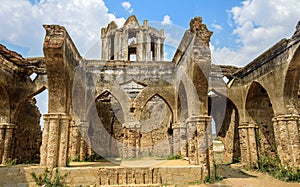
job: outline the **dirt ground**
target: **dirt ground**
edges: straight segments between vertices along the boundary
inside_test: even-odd
[[[221,181],[213,184],[189,185],[192,187],[198,187],[213,186],[218,187],[216,186],[225,187],[300,187],[300,183],[296,183],[284,182],[276,179],[266,174],[261,173],[259,172],[251,171],[247,171],[243,169],[242,170],[240,165],[236,165],[232,164],[234,165],[218,165],[217,168],[217,172],[219,176],[223,176],[225,178]]]

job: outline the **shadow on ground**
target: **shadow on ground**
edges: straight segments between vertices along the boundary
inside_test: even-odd
[[[221,164],[216,166],[218,176],[220,176],[224,178],[224,179],[229,178],[257,178],[257,176],[251,175],[246,173],[241,170],[241,166],[232,164],[232,165],[225,164]]]

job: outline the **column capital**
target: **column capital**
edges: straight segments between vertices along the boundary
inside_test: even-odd
[[[300,115],[294,114],[288,114],[284,115],[279,115],[273,118],[272,119],[273,122],[280,121],[298,121],[300,119]]]
[[[9,123],[0,123],[0,129],[15,129],[17,126],[15,124]]]
[[[211,120],[211,116],[202,115],[204,116],[200,115],[198,116],[190,116],[186,121],[187,123],[198,122],[210,122]]]
[[[239,125],[238,129],[253,128],[258,128],[257,124],[253,122],[242,122],[241,125]]]
[[[44,120],[51,119],[66,119],[70,120],[72,119],[71,116],[64,113],[48,113],[43,115],[44,119]]]

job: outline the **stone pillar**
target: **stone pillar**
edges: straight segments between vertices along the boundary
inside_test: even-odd
[[[80,144],[80,160],[85,160],[87,155],[88,155],[88,149],[87,149],[89,144],[90,146],[90,141],[88,133],[88,129],[89,125],[87,122],[80,122],[79,126],[79,130],[81,135]]]
[[[160,59],[158,60],[163,61],[164,59],[164,30],[160,30],[160,39],[159,37],[160,43]]]
[[[124,141],[123,154],[123,158],[135,158],[139,156],[140,154],[140,129],[141,129],[140,125],[134,123],[128,125],[125,130],[126,134],[126,138]]]
[[[13,140],[12,142],[14,130],[16,127],[14,124],[2,123],[0,125],[0,164],[5,164],[9,158],[10,160],[12,156],[12,146]]]
[[[83,137],[81,137],[80,142],[80,150],[79,157],[81,161],[84,161],[86,158],[87,152],[87,148],[86,143]]]
[[[59,167],[63,167],[66,166],[68,159],[68,148],[69,132],[71,117],[66,115],[62,115],[60,121],[59,126],[59,130],[60,134],[59,141],[58,165]]]
[[[180,152],[182,156],[187,156],[187,132],[186,123],[182,122],[180,124],[179,122],[180,134]]]
[[[107,39],[108,41],[107,37],[102,37],[102,50],[101,48],[102,51],[101,56],[102,54],[101,58],[102,56],[102,60],[109,60],[108,57],[108,45],[107,41],[108,43]]]
[[[121,35],[121,55],[120,60],[128,61],[129,60],[128,57],[128,34],[127,32],[123,32]]]
[[[122,33],[118,31],[116,31],[114,39],[114,60],[120,60],[121,46],[122,48],[121,43],[121,37]]]
[[[76,124],[75,125],[75,121],[71,121],[70,129],[69,144],[69,158],[74,158],[78,155],[79,157],[80,149],[80,144],[81,138],[79,130]]]
[[[256,167],[258,167],[258,149],[256,139],[257,134],[256,133],[257,126],[253,123],[245,122],[238,127],[239,129],[240,144],[241,154],[241,160],[244,165],[251,168]]]
[[[152,57],[151,56],[151,37],[148,35],[146,35],[145,38],[146,38],[145,43],[146,41],[146,53],[145,51],[146,55],[146,61],[151,61]]]
[[[45,123],[43,134],[43,140],[41,148],[41,166],[54,167],[62,167],[66,166],[68,157],[68,146],[69,126],[71,118],[67,115],[62,113],[49,113],[44,115],[44,125]]]
[[[136,61],[142,61],[144,60],[143,51],[144,50],[143,47],[144,40],[143,39],[143,31],[141,31],[137,33],[136,38],[136,42],[137,46],[136,51]]]
[[[277,151],[280,159],[283,166],[289,166],[295,169],[300,166],[300,116],[298,115],[279,115],[281,116],[274,117],[272,121],[273,121],[273,123],[275,139],[277,146]]]
[[[155,56],[156,54],[155,59],[156,61],[160,61],[161,60],[161,56],[159,55],[161,55],[161,51],[160,46],[161,48],[160,38],[157,38],[155,44],[155,51],[156,49]]]
[[[214,164],[212,141],[211,120],[211,116],[193,116],[189,118],[188,118],[187,122],[188,140],[188,153],[189,163],[193,165],[202,165],[204,166],[205,176],[213,177],[215,173],[214,170]]]
[[[176,155],[180,154],[180,128],[178,123],[174,123],[172,124],[173,134],[173,154]]]

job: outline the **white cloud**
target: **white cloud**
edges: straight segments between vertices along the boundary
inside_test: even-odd
[[[219,31],[223,30],[223,27],[222,26],[215,23],[214,23],[210,25],[212,26],[211,27],[217,31]]]
[[[281,39],[290,37],[294,33],[297,22],[300,18],[300,0],[267,0],[263,1],[259,0],[246,0],[242,2],[241,6],[234,7],[229,11],[231,20],[228,21],[234,29],[233,34],[238,37],[236,45],[241,46],[234,50],[229,48],[214,48],[213,54],[216,61],[216,63],[238,65],[242,66],[248,63],[264,51],[276,43]]]
[[[65,26],[68,32],[82,55],[85,55],[91,45],[96,42],[100,42],[99,30],[113,20],[120,26],[125,22],[125,18],[116,18],[115,15],[109,13],[107,8],[102,0],[88,0],[84,1],[64,0],[43,0],[32,5],[28,0],[2,0],[0,8],[0,23],[1,27],[0,32],[0,39],[19,46],[29,48],[28,56],[43,56],[42,49],[45,32],[42,26],[44,24],[57,24]]]
[[[163,17],[163,21],[160,23],[163,25],[168,25],[172,24],[172,22],[169,15],[166,15]]]
[[[130,2],[122,2],[122,4],[121,4],[123,8],[131,14],[133,12],[133,8],[131,8],[131,6]]]

